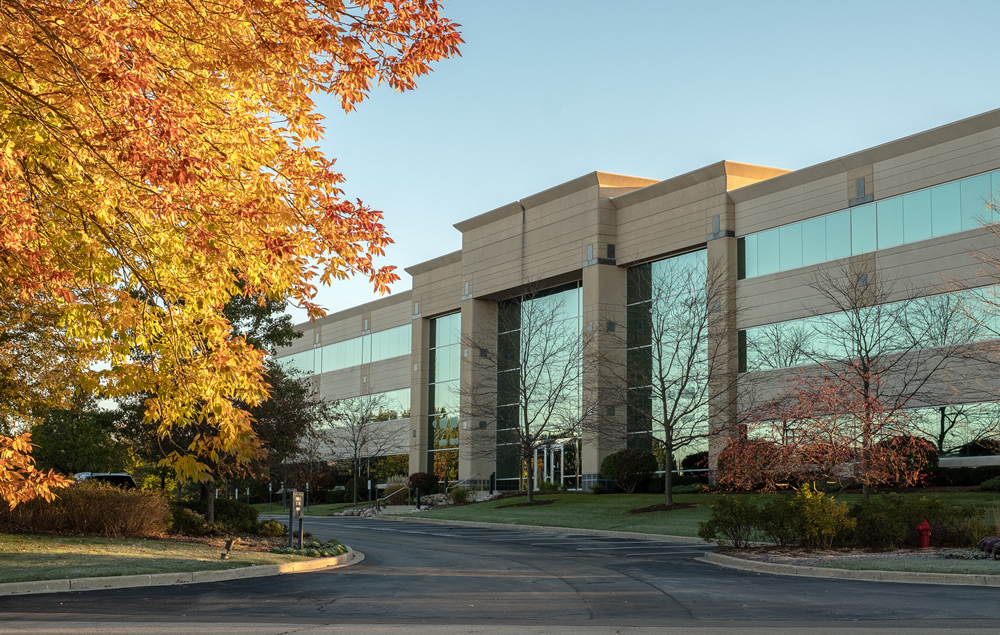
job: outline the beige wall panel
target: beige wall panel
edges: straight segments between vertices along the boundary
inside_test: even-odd
[[[461,262],[455,262],[434,269],[425,273],[420,273],[413,275],[413,300],[419,303],[420,316],[427,317],[458,311],[463,293],[463,284]]]
[[[877,163],[875,167],[876,198],[884,198],[991,170],[1000,167],[1000,129],[992,129]]]
[[[725,229],[727,199],[725,193],[717,193],[712,196],[671,208],[656,205],[656,200],[637,205],[635,209],[619,210],[619,216],[622,220],[619,229],[619,262],[637,261],[704,244],[708,234],[712,233],[712,220],[717,214],[723,222],[721,228]]]
[[[847,179],[846,172],[841,173],[744,202],[736,204],[735,210],[736,234],[740,236],[799,221],[808,218],[844,209],[848,206],[845,184]]]
[[[361,366],[321,374],[315,377],[319,380],[321,399],[338,399],[357,396],[362,393]]]
[[[411,377],[412,373],[411,356],[403,356],[366,365],[368,382],[363,382],[369,392],[384,392],[406,388],[410,388]]]
[[[401,298],[398,302],[390,306],[381,307],[372,311],[369,326],[371,331],[379,331],[404,325],[409,323],[412,318],[412,307],[411,294],[408,293],[405,298]]]

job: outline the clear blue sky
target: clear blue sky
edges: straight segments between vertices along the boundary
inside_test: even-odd
[[[460,24],[465,43],[461,57],[443,62],[409,94],[379,89],[353,113],[345,116],[332,100],[320,100],[318,109],[328,118],[324,148],[347,178],[346,192],[385,212],[385,222],[394,242],[382,264],[396,264],[402,277],[394,291],[411,288],[403,268],[461,248],[461,238],[452,224],[595,170],[665,179],[723,159],[797,169],[1000,107],[1000,56],[996,51],[1000,1],[982,1],[704,2],[641,0],[444,0],[444,14]],[[330,313],[377,298],[363,278],[320,290],[320,300]],[[298,323],[305,313],[290,311]]]

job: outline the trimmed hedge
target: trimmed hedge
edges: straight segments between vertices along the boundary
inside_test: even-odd
[[[158,490],[121,489],[111,485],[89,479],[83,482],[57,491],[58,498],[51,503],[38,499],[19,505],[12,510],[0,505],[0,527],[10,532],[55,532],[114,537],[134,537],[157,536],[164,534],[171,524],[171,512],[165,496]]]
[[[897,494],[876,495],[860,500],[851,507],[804,485],[795,496],[777,495],[747,499],[724,495],[713,508],[710,520],[699,525],[699,537],[742,548],[753,542],[768,542],[780,545],[801,545],[811,548],[839,546],[852,546],[873,549],[890,549],[905,546],[919,547],[919,535],[915,528],[925,520],[931,525],[934,546],[968,547],[975,544],[986,528],[980,511],[973,506],[953,505],[932,497],[905,496]]]

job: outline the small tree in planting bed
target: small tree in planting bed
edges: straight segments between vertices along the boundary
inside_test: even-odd
[[[633,493],[638,485],[651,478],[657,470],[657,462],[655,457],[652,453],[632,448],[628,448],[609,455],[602,461],[600,473],[606,478],[613,479],[619,488],[628,493]]]
[[[771,490],[792,480],[800,482],[849,479],[862,485],[866,490],[879,485],[913,485],[919,482],[929,463],[929,443],[911,434],[913,426],[905,410],[884,405],[871,390],[867,395],[836,379],[821,378],[817,379],[797,379],[786,395],[755,410],[747,427],[744,438],[723,451],[720,461],[720,484],[736,489],[747,489],[752,485]]]

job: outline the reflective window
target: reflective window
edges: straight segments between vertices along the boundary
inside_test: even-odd
[[[995,222],[988,208],[988,204],[992,201],[996,188],[991,184],[994,179],[1000,180],[1000,171],[993,173],[993,178],[989,173],[965,179],[960,182],[961,196],[962,229],[966,230],[979,227],[986,223]]]
[[[459,445],[460,377],[461,351],[461,313],[455,313],[431,320],[429,327],[429,368],[430,372],[428,391],[428,467],[443,482],[454,482],[458,477],[459,458],[457,449]]]
[[[851,208],[851,248],[853,254],[865,253],[877,250],[877,230],[874,203]]]
[[[827,247],[827,260],[834,260],[851,256],[851,224],[850,209],[826,215]]]
[[[277,358],[280,364],[294,363],[300,366],[308,356],[308,368],[299,368],[302,372],[321,373],[331,372],[353,367],[365,363],[410,355],[412,326],[405,325],[400,327],[385,330],[331,344],[289,357]],[[293,356],[296,361],[288,362]]]
[[[779,230],[773,229],[757,234],[757,245],[758,249],[757,260],[757,267],[758,275],[766,275],[780,271],[779,254]]]
[[[664,437],[665,426],[670,424],[677,433],[674,440],[707,426],[707,392],[708,383],[707,332],[709,315],[707,251],[705,249],[643,265],[650,268],[649,296],[637,298],[627,306],[626,366],[628,390],[626,402],[626,430],[628,447],[651,449],[656,454],[661,467],[666,464]],[[670,415],[662,407],[663,400],[670,404]],[[686,413],[683,417],[667,421],[678,412]],[[801,246],[797,253],[801,260]]]
[[[781,270],[787,270],[799,267],[803,265],[802,242],[802,223],[796,223],[779,228],[779,265]]]
[[[1000,185],[1000,170],[894,197],[745,236],[738,238],[738,279],[750,278],[834,260],[858,254],[956,233],[981,226],[985,222],[998,222],[1000,215],[991,211],[990,205]]]
[[[756,234],[745,237],[745,244],[746,264],[745,273],[746,277],[753,277],[759,275],[759,270],[757,265],[758,261],[758,243]]]
[[[905,242],[909,243],[927,239],[932,236],[931,194],[929,190],[921,190],[903,196],[904,220],[904,236]]]
[[[497,433],[496,437],[497,477],[501,490],[524,486],[516,447],[526,434],[539,435],[555,443],[558,437],[545,435],[574,435],[580,412],[581,388],[579,364],[566,363],[578,359],[582,328],[582,287],[578,284],[567,287],[502,302],[498,305]],[[646,291],[650,278],[650,265],[642,265],[626,273],[626,297],[642,296]],[[577,370],[562,371],[575,366]]]
[[[861,309],[852,318],[868,325],[867,329],[882,334],[880,348],[887,352],[937,347],[996,338],[991,304],[996,300],[994,294],[1000,287],[988,287],[979,289],[929,296],[906,302],[893,303]],[[849,359],[856,347],[851,340],[863,332],[850,326],[848,313],[822,315],[746,329],[739,337],[741,371],[748,372],[785,368],[832,361]]]
[[[824,262],[828,260],[827,253],[826,230],[826,218],[822,217],[818,217],[801,222],[802,230],[802,265],[809,265]]]
[[[285,370],[297,372],[304,374],[312,374],[315,370],[315,349],[276,359],[277,361]]]
[[[961,202],[961,186],[959,182],[954,182],[931,188],[931,197],[932,232],[935,237],[953,234],[962,231]]]
[[[876,203],[877,217],[877,228],[878,232],[877,239],[879,248],[888,248],[904,244],[903,225],[903,202],[901,197],[894,197]]]

